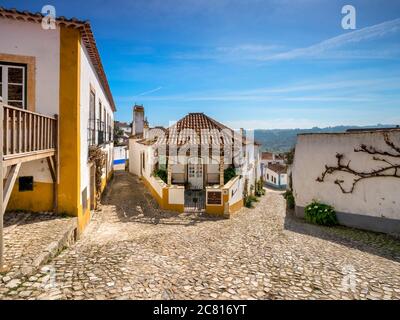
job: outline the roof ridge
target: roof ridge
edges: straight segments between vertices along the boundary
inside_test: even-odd
[[[204,115],[205,117],[218,126],[219,126],[224,129],[228,129],[232,131],[234,130],[230,128],[221,123],[205,114]]]

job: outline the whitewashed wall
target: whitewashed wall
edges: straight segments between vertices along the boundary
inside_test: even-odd
[[[148,149],[150,147],[137,143],[135,139],[129,139],[129,172],[130,172],[138,176],[141,176],[141,163],[140,154]]]
[[[129,159],[129,155],[127,146],[114,146],[114,151],[113,149],[114,154],[114,158],[113,167],[114,170],[125,170],[126,166],[126,160]]]
[[[96,101],[96,120],[98,117],[98,111],[99,101],[101,101],[102,106],[111,117],[111,121],[114,122],[113,113],[110,103],[107,98],[88,55],[86,48],[81,45],[81,54],[80,95],[80,119],[81,141],[81,192],[87,187],[87,194],[90,195],[90,173],[88,161],[88,132],[87,134],[89,119],[89,113],[90,109],[89,105],[90,99],[90,93],[91,87],[95,89]],[[108,154],[108,158],[107,169],[103,169],[103,178],[105,178],[107,173],[112,169],[113,153],[113,143],[110,143],[103,146],[102,150]]]
[[[59,113],[59,87],[60,53],[60,32],[59,28],[52,30],[42,30],[41,24],[28,22],[16,21],[8,19],[0,19],[0,53],[27,56],[32,56],[36,58],[36,112],[42,113],[51,116]]]
[[[229,196],[229,205],[233,205],[239,201],[243,198],[244,179],[237,176],[232,180],[225,185],[224,188],[228,188]]]
[[[128,151],[127,146],[117,146],[119,147],[114,147],[114,159],[117,160],[122,160],[129,159],[129,155]]]
[[[35,106],[35,111],[46,115],[53,116],[59,113],[59,86],[60,52],[60,31],[58,27],[56,30],[43,30],[40,24],[36,23],[18,21],[14,21],[9,19],[0,19],[0,53],[5,54],[28,56],[35,57],[36,61],[35,80],[35,95],[36,99]],[[52,183],[51,176],[46,161],[40,160],[22,164],[19,176],[33,176],[35,181],[39,182]],[[28,100],[28,106],[31,101]]]
[[[185,188],[182,186],[173,186],[169,187],[169,200],[168,198],[169,204],[184,204],[184,196]]]
[[[265,181],[270,184],[272,184],[276,186],[286,186],[287,184],[287,174],[280,174],[266,167],[264,170],[264,181]],[[272,178],[273,176],[276,180],[276,182],[275,183]]]
[[[382,132],[358,132],[356,133],[334,134],[307,134],[298,136],[293,167],[293,186],[298,215],[303,215],[303,208],[309,204],[314,199],[333,206],[338,213],[339,221],[346,225],[385,232],[400,232],[400,178],[382,177],[363,180],[356,185],[353,193],[344,194],[334,182],[337,179],[345,181],[344,187],[347,191],[351,187],[354,175],[346,173],[336,173],[332,175],[327,175],[324,182],[315,181],[325,169],[325,165],[332,166],[337,165],[336,153],[344,154],[343,164],[347,164],[350,160],[350,167],[360,171],[368,171],[379,168],[385,165],[382,161],[374,161],[372,155],[360,152],[357,153],[353,150],[363,144],[384,151],[397,153],[385,143]],[[400,147],[400,130],[391,131],[389,136],[396,145]],[[400,158],[379,156],[396,164],[400,164]]]
[[[146,175],[144,176],[146,179],[157,193],[162,199],[163,196],[163,188],[167,186],[166,185],[160,178]]]

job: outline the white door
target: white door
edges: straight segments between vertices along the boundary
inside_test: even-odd
[[[188,176],[189,188],[195,190],[199,190],[203,189],[203,165],[201,159],[197,158],[190,158],[188,162]]]

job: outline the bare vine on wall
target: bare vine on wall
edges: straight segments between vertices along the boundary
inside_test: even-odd
[[[350,166],[351,160],[346,163],[344,160],[344,155],[339,153],[336,154],[337,162],[336,166],[325,166],[325,170],[320,177],[315,180],[319,182],[324,182],[326,176],[338,172],[348,173],[354,176],[351,187],[346,189],[344,186],[344,180],[337,179],[333,182],[337,184],[343,193],[348,194],[353,192],[357,183],[363,180],[380,177],[400,178],[400,163],[394,163],[393,161],[400,157],[400,146],[398,146],[392,141],[387,133],[383,133],[385,144],[390,147],[390,151],[385,151],[379,150],[375,147],[362,144],[359,148],[355,148],[353,152],[360,152],[372,155],[372,160],[379,162],[383,165],[379,168],[368,171],[360,171]]]
[[[102,182],[103,168],[105,167],[106,161],[106,154],[100,147],[96,146],[93,146],[89,148],[89,161],[94,163],[95,167],[95,176],[96,198],[96,203],[100,203],[99,202],[101,194],[101,188]]]

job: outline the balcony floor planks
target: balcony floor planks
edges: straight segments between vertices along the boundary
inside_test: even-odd
[[[15,164],[27,162],[41,159],[53,156],[55,155],[56,151],[55,149],[49,149],[45,150],[42,150],[23,153],[18,153],[14,154],[6,155],[3,156],[2,167],[7,167]]]

